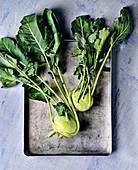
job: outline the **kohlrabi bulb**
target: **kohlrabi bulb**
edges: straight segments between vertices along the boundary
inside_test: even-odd
[[[85,97],[80,96],[82,97],[77,101],[80,90],[79,88],[75,93],[73,89],[73,91],[71,91],[70,95],[72,99],[74,105],[77,111],[83,112],[89,110],[90,108],[93,104],[93,97],[91,95],[90,96],[88,92],[83,96]]]
[[[67,137],[71,137],[74,136],[75,131],[76,133],[77,125],[75,119],[71,117],[67,120],[65,116],[60,116],[57,114],[54,118],[52,125],[53,129],[56,133],[58,133],[63,136]]]

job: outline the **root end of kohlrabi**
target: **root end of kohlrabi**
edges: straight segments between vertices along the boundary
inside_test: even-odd
[[[63,135],[59,135],[59,139],[62,139],[63,137]]]
[[[80,90],[79,88],[77,91],[73,90],[70,92],[70,95],[73,103],[77,111],[83,112],[89,110],[93,104],[93,97],[89,95],[89,92],[88,92],[82,97],[78,100],[78,97]]]

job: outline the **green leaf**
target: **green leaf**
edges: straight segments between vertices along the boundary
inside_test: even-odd
[[[74,36],[74,37],[78,42],[78,46],[81,48],[85,48],[86,46],[86,41],[79,33],[75,33]]]
[[[27,65],[30,61],[30,59],[26,56],[25,56],[16,43],[12,40],[10,38],[4,37],[5,38],[1,38],[0,41],[0,50],[1,52],[5,52],[17,59],[21,61],[19,62],[24,65]]]
[[[101,19],[98,19],[93,23],[90,17],[86,15],[87,16],[80,16],[78,17],[72,22],[71,27],[72,33],[74,37],[78,42],[78,46],[81,48],[86,48],[87,46],[88,41],[89,43],[93,43],[96,38],[97,32],[99,31],[96,31],[100,28],[101,24]]]
[[[13,73],[15,72],[9,72],[13,74],[13,76],[17,76],[16,77],[16,82],[18,79],[20,83],[21,82],[25,84],[31,83],[25,78],[23,78],[25,74],[26,75],[29,77],[30,77],[34,76],[37,72],[38,64],[37,62],[33,63],[31,63],[31,62],[24,66],[26,67],[22,68],[21,69],[20,62],[19,63],[16,61],[18,60],[9,55],[4,52],[0,52],[0,67],[6,68],[9,69],[7,68],[12,68],[13,71],[13,69],[16,70],[16,75]],[[7,74],[7,79],[5,76],[5,78],[8,82],[9,76],[9,74]]]
[[[37,74],[38,63],[36,62],[32,63],[31,61],[26,67],[23,67],[25,68],[21,70],[21,72],[29,76],[30,77],[31,77]]]
[[[100,64],[104,59],[105,58],[101,58],[99,61]]]
[[[15,68],[17,65],[17,59],[14,58],[4,52],[0,52],[0,66],[4,67]]]
[[[12,87],[16,85],[16,82],[20,82],[24,84],[30,84],[30,83],[27,79],[23,77],[18,77],[20,76],[16,75],[15,70],[11,68],[8,68],[0,67],[0,80],[3,86],[1,87],[6,88]]]
[[[38,100],[41,101],[46,102],[45,98],[42,93],[43,92],[41,92],[36,89],[32,88],[28,88],[28,92],[27,90],[28,96],[29,98],[34,100]]]
[[[99,30],[103,28],[104,23],[103,19],[99,18],[97,18],[92,25],[92,28],[90,28],[94,31],[92,32],[97,32],[97,34]]]
[[[44,25],[44,30],[43,28],[44,32],[45,36],[44,36],[47,43],[48,41],[48,46],[46,50],[46,54],[50,57],[52,56],[52,57],[56,55],[57,52],[61,42],[62,36],[62,35],[63,34],[59,33],[59,29],[58,22],[55,15],[52,10],[46,8],[44,11],[43,16],[42,24]]]
[[[79,16],[81,17],[77,17],[72,23],[72,34],[73,34],[75,39],[78,41],[78,45],[77,49],[73,52],[73,56],[77,55],[79,60],[81,60],[84,65],[89,69],[94,64],[94,60],[95,50],[96,47],[97,48],[99,52],[100,51],[106,38],[107,38],[107,31],[103,29],[104,30],[99,30],[103,28],[103,20],[98,18],[93,22],[89,16]],[[80,67],[78,67],[75,72],[75,74],[79,75],[78,78],[81,75],[80,70],[77,69]],[[94,49],[94,42],[95,43],[95,47]]]
[[[53,67],[56,62],[56,57],[54,56],[50,58],[49,62],[50,66],[50,70],[53,70]]]
[[[26,85],[27,93],[28,91],[28,96],[30,99],[37,100],[41,101],[46,102],[45,98],[42,92],[38,90],[31,87],[27,87]],[[35,81],[43,91],[45,93],[50,96],[51,96],[51,92],[43,83],[42,81],[41,83],[41,80],[36,81],[38,80],[35,80]]]
[[[73,51],[72,55],[75,56],[80,55],[82,52],[81,48],[80,50],[79,47],[78,47]]]
[[[80,55],[78,55],[78,59],[81,60],[87,60],[86,57],[86,50],[82,50],[82,54]]]
[[[17,70],[18,71],[17,69],[20,69],[19,77],[24,76],[20,73],[23,73],[29,76],[30,78],[30,76],[34,76],[37,72],[38,64],[37,62],[33,63],[31,63],[31,62],[26,65],[25,66],[25,67],[21,69],[21,68],[20,64],[16,61],[18,60],[9,55],[4,52],[0,52],[0,66],[3,67],[12,68]]]
[[[49,29],[53,34],[53,35],[58,32],[59,32],[58,23],[58,22],[55,15],[52,10],[45,8],[44,12],[43,13],[43,23],[45,26],[46,24]]]
[[[82,55],[78,55],[78,60],[83,60],[83,55],[81,54]]]
[[[57,52],[61,42],[62,36],[63,35],[58,32],[54,34],[54,39],[52,40],[54,40],[51,47],[49,47],[46,51],[47,56],[51,57],[55,56]]]
[[[114,31],[110,39],[110,43],[116,45],[121,43],[131,34],[132,30],[132,26],[130,20],[130,18],[127,8],[123,8],[120,12],[120,16],[119,18],[115,18],[113,25],[114,27]]]
[[[96,32],[92,34],[88,37],[88,42],[90,43],[94,43],[94,42],[96,39],[97,32]]]
[[[23,48],[25,52],[30,52],[34,54],[34,57],[36,57],[36,60],[41,63],[41,62],[45,62],[44,56],[43,58],[42,56],[44,55],[46,47],[47,47],[44,39],[43,38],[38,25],[37,16],[36,14],[33,14],[31,15],[26,16],[22,19],[21,24],[22,24],[19,29],[17,36],[16,34],[16,39],[19,45]],[[39,56],[40,57],[41,55],[41,60],[40,60]]]
[[[65,111],[68,111],[68,109],[65,103],[59,102],[58,101],[57,105],[53,105],[53,106],[56,110],[59,116],[61,116],[65,115]]]
[[[12,74],[14,73],[13,69],[9,68],[4,68],[0,67],[0,80],[3,86],[2,87],[2,88],[6,88],[15,86],[16,85],[16,81],[18,81],[18,78]]]
[[[25,85],[32,83],[24,77],[18,77],[18,81],[19,80],[22,82],[20,83],[27,84]]]
[[[45,9],[43,14],[43,18],[42,21],[39,21],[36,14],[29,15],[24,17],[21,22],[22,25],[20,27],[17,36],[16,34],[16,39],[18,43],[25,51],[29,53],[31,58],[35,61],[39,62],[40,63],[46,62],[45,60],[46,56],[51,57],[57,56],[56,55],[56,54],[60,45],[62,37],[62,34],[59,33],[58,24],[58,22],[54,13],[49,9]]]
[[[87,15],[83,16],[80,16],[78,17],[72,22],[71,27],[72,33],[74,36],[75,38],[75,34],[78,33],[79,34],[86,39],[91,33],[91,29],[90,28],[92,24],[91,18]]]
[[[110,33],[109,29],[105,28],[103,28],[103,29],[99,31],[99,35],[98,40],[97,38],[94,44],[94,48],[99,52],[100,52],[104,44],[104,43],[109,35]]]

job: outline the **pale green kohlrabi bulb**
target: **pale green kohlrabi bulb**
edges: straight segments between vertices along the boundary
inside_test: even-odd
[[[80,90],[79,88],[76,92],[73,90],[70,92],[70,95],[72,99],[72,101],[77,111],[83,112],[89,110],[90,108],[93,104],[93,97],[87,92],[84,97],[81,97],[78,102],[77,100]]]
[[[55,133],[59,133],[61,137],[63,136],[67,137],[71,137],[74,136],[77,129],[77,124],[74,118],[71,117],[67,120],[65,116],[60,116],[57,114],[54,118],[52,125],[53,129],[55,132]]]

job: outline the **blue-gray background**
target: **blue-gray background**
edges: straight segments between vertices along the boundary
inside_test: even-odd
[[[46,157],[44,156],[28,157],[23,154],[23,113],[24,115],[23,89],[20,84],[15,87],[8,89],[0,89],[0,170],[33,170],[37,169],[42,170],[59,170],[86,170],[84,169],[92,170],[94,169],[99,170],[112,169],[123,170],[130,169],[134,170],[138,169],[138,61],[137,57],[138,53],[137,47],[138,43],[138,23],[136,19],[138,18],[138,4],[137,0],[64,0],[0,0],[0,38],[5,36],[12,37],[16,34],[20,23],[19,23],[23,16],[33,13],[41,15],[44,8],[48,8],[53,9],[59,20],[65,38],[72,38],[70,30],[70,23],[76,16],[81,15],[88,14],[93,18],[102,17],[106,19],[106,23],[112,28],[113,19],[118,16],[121,8],[125,6],[129,6],[134,28],[133,32],[127,41],[126,41],[119,46],[113,49],[113,94],[112,98],[113,100],[112,104],[113,130],[113,153],[109,156],[73,156],[75,157],[67,156],[52,156]]]

